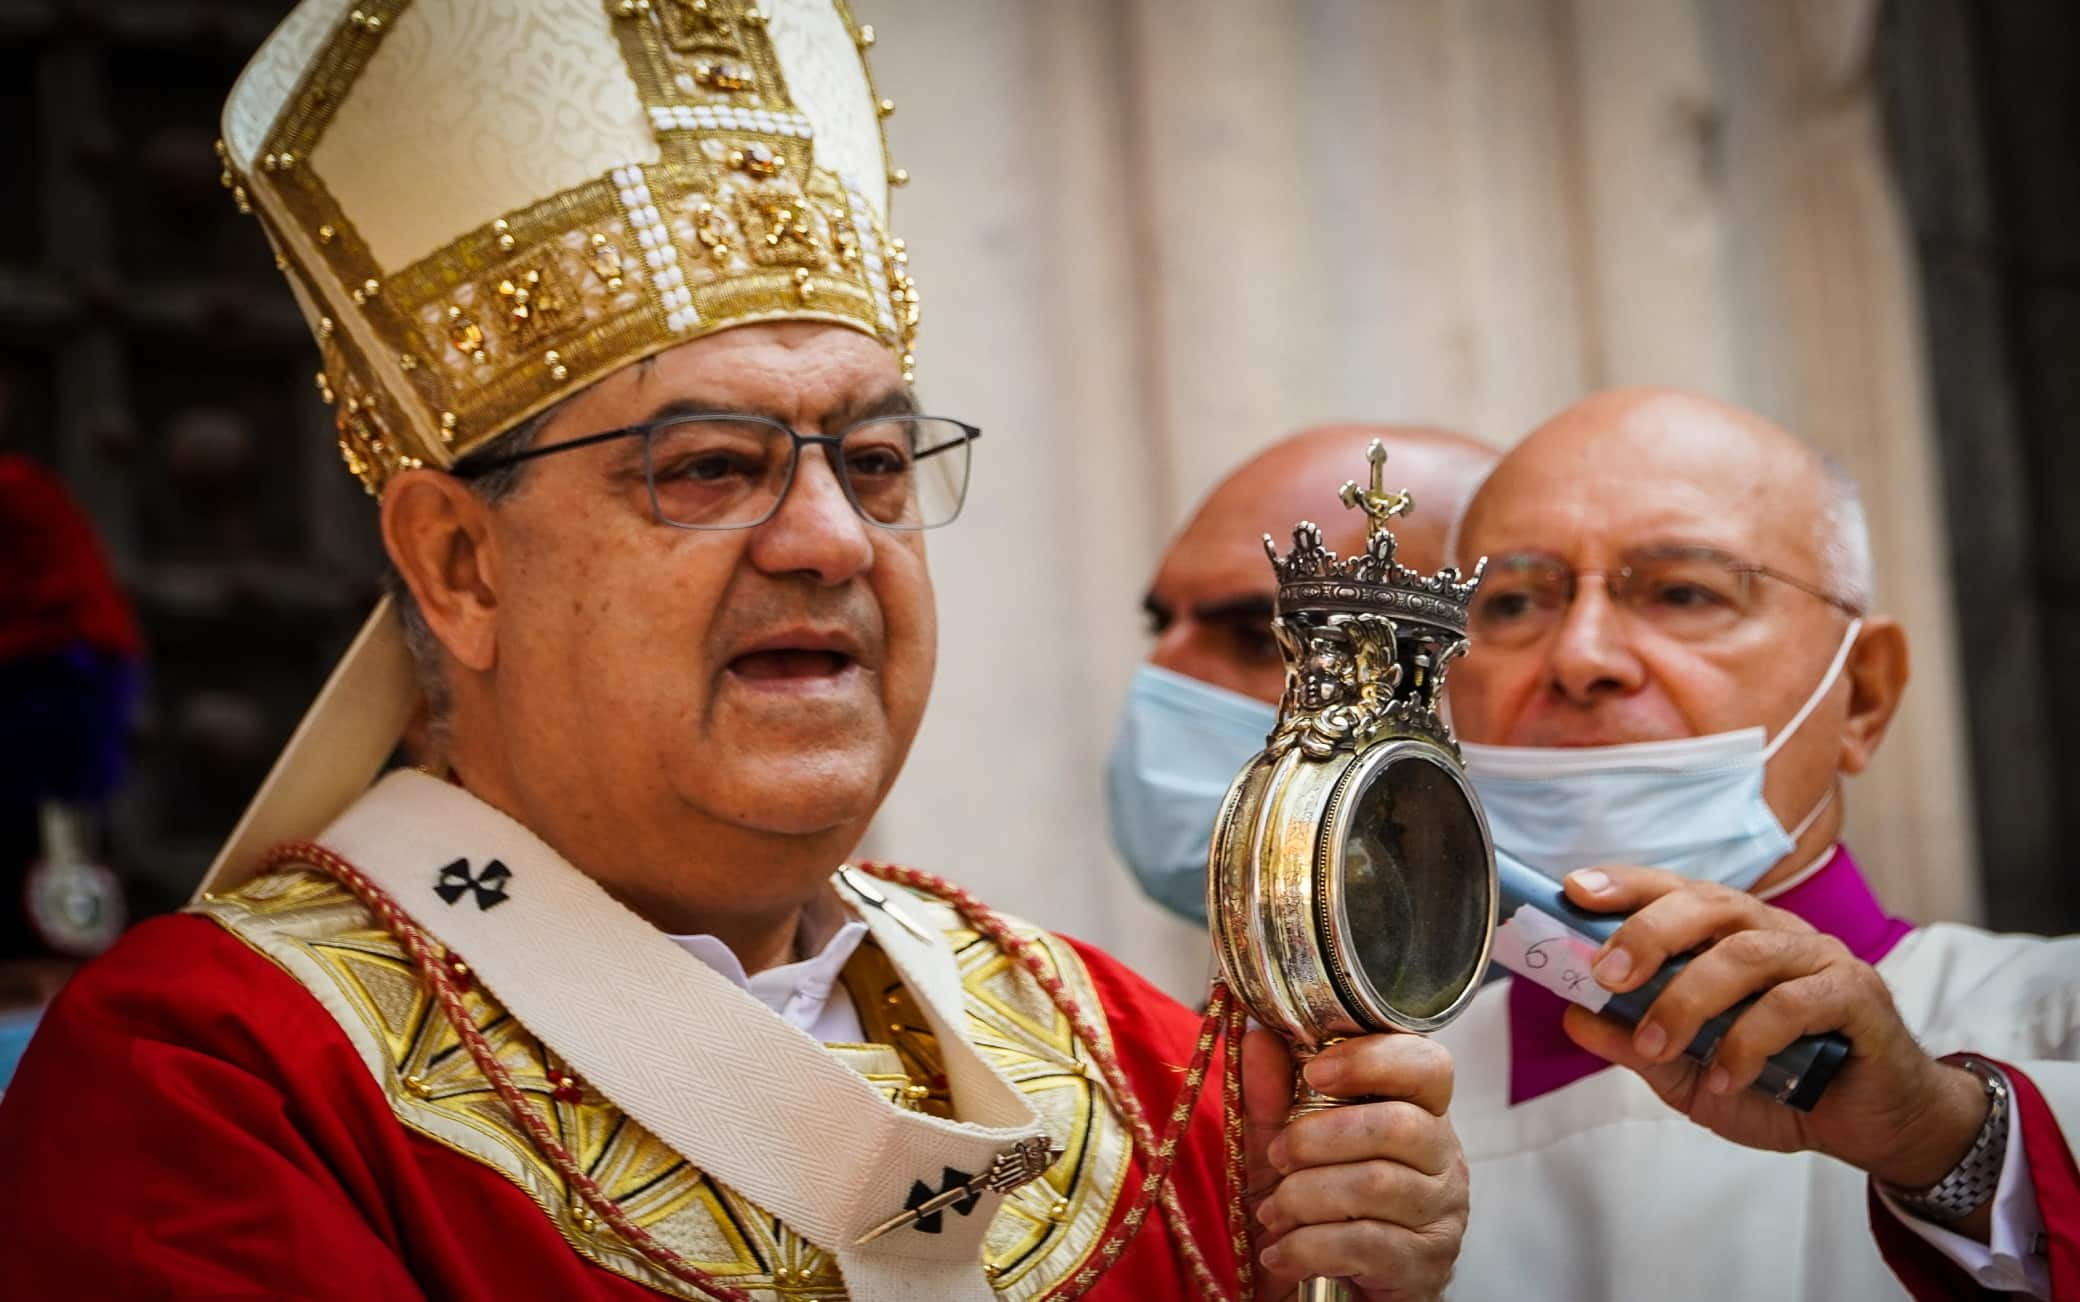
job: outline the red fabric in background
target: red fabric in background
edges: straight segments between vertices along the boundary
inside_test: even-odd
[[[295,1299],[634,1299],[658,1295],[577,1255],[530,1198],[501,1174],[401,1126],[344,1032],[301,985],[211,921],[185,914],[144,923],[78,976],[53,1005],[0,1109],[0,1273],[8,1297],[91,1300],[181,1297]],[[1123,1069],[1160,1130],[1196,1041],[1198,1018],[1101,953],[1078,945],[1111,1026]],[[1233,1264],[1226,1249],[1217,1077],[1210,1082],[1173,1177],[1199,1244],[1232,1288]],[[1193,1296],[1195,1290],[1159,1216],[1154,1215],[1089,1297],[1114,1302]],[[1123,1186],[1115,1217],[1141,1182],[1138,1160]]]
[[[141,656],[141,640],[130,607],[115,583],[94,527],[55,475],[19,455],[0,454],[0,661],[57,652],[83,644],[132,660]]]

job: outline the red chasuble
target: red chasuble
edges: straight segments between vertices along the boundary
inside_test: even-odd
[[[703,1295],[652,1266],[576,1201],[472,1062],[394,939],[330,879],[295,871],[261,879],[193,914],[147,922],[79,975],[51,1009],[0,1107],[0,1293],[20,1298],[605,1299]],[[965,983],[970,1037],[1031,1100],[1066,1152],[1045,1177],[1009,1196],[990,1225],[984,1267],[1005,1299],[1057,1294],[1104,1260],[1102,1244],[1140,1188],[1142,1168],[1080,1049],[1028,973],[974,949],[989,942],[949,926]],[[825,1254],[667,1149],[588,1086],[558,1090],[555,1056],[479,990],[469,1009],[528,1099],[627,1214],[682,1257],[756,1298],[841,1299],[843,1283]],[[1026,931],[1097,1020],[1154,1126],[1162,1128],[1196,1044],[1199,1019],[1097,950]],[[844,973],[873,1045],[832,1047],[873,1081],[925,1108],[949,1106],[931,1039],[884,956],[869,942]],[[1218,1076],[1210,1079],[1171,1176],[1194,1240],[1232,1292]],[[1118,1301],[1188,1297],[1196,1291],[1167,1226],[1154,1214],[1085,1296]]]

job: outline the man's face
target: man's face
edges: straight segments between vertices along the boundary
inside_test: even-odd
[[[1410,488],[1415,495],[1416,511],[1394,521],[1401,563],[1429,572],[1440,566],[1450,515],[1491,466],[1494,454],[1468,439],[1430,431],[1340,427],[1307,433],[1264,452],[1217,487],[1165,554],[1143,605],[1155,638],[1150,663],[1270,704],[1277,704],[1284,687],[1284,660],[1269,628],[1276,586],[1261,541],[1268,532],[1285,548],[1296,523],[1309,519],[1323,526],[1325,544],[1346,557],[1365,547],[1365,517],[1344,507],[1336,495],[1343,482],[1367,479],[1366,448],[1373,437],[1383,434],[1389,454],[1385,478],[1390,489]]]
[[[1460,538],[1461,557],[1489,556],[1492,574],[1511,557],[1541,556],[1575,572],[1613,570],[1635,559],[1703,548],[1824,586],[1818,539],[1826,488],[1813,457],[1783,433],[1716,404],[1677,396],[1599,395],[1549,423],[1503,460],[1469,509]],[[1697,736],[1762,725],[1774,736],[1818,685],[1849,624],[1844,611],[1786,582],[1756,577],[1749,612],[1733,620],[1684,614],[1700,596],[1671,587],[1621,606],[1600,576],[1578,579],[1574,600],[1540,635],[1518,643],[1496,631],[1483,638],[1482,603],[1507,591],[1500,586],[1477,597],[1471,649],[1449,679],[1454,724],[1460,737],[1471,742],[1540,747],[1596,746]],[[1850,687],[1841,681],[1771,766],[1767,789],[1780,818],[1802,818],[1833,780]],[[1669,612],[1651,617],[1642,612],[1661,602]]]
[[[935,617],[921,534],[873,527],[854,512],[821,449],[803,449],[791,488],[773,518],[753,528],[698,532],[658,523],[646,487],[642,439],[621,439],[528,463],[520,490],[491,514],[500,569],[494,678],[500,731],[530,794],[583,793],[590,799],[558,803],[601,810],[600,836],[624,838],[642,821],[672,829],[718,823],[753,833],[804,836],[863,826],[898,772],[924,710],[935,662]],[[781,323],[741,327],[683,345],[611,376],[570,401],[537,440],[540,448],[686,410],[761,414],[803,433],[837,433],[864,416],[908,409],[909,397],[891,353],[864,335],[834,325]]]

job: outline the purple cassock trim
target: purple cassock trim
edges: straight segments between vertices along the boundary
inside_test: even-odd
[[[1880,961],[1913,929],[1911,924],[1884,912],[1847,848],[1839,845],[1824,867],[1768,903],[1843,941],[1860,960],[1873,965]],[[1563,1031],[1561,1018],[1569,1003],[1546,990],[1512,975],[1509,993],[1508,1019],[1510,1038],[1510,1101],[1513,1106],[1561,1088],[1612,1064],[1575,1044]]]

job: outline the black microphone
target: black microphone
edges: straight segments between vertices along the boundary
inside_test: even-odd
[[[1752,1087],[1801,1112],[1811,1111],[1846,1058],[1851,1045],[1843,1035],[1832,1032],[1801,1038],[1769,1058]],[[1599,945],[1615,933],[1628,915],[1587,912],[1568,901],[1560,884],[1527,866],[1497,854],[1498,918],[1506,924],[1524,905],[1551,918]],[[1632,991],[1611,994],[1599,1011],[1632,1027],[1643,1018],[1659,993],[1690,962],[1691,955],[1671,956],[1647,983]],[[1700,1064],[1709,1064],[1722,1037],[1734,1022],[1760,996],[1750,996],[1703,1024],[1684,1055]],[[1565,996],[1566,988],[1594,980],[1584,971],[1567,970],[1562,981],[1554,982],[1543,970],[1551,960],[1547,940],[1536,941],[1527,948],[1519,974]]]

